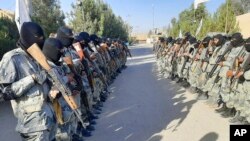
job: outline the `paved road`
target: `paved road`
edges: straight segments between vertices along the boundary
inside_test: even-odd
[[[187,92],[176,84],[175,83],[163,78],[158,74],[154,56],[151,47],[147,45],[142,45],[131,48],[134,57],[128,61],[128,68],[122,72],[115,82],[110,88],[114,91],[107,102],[105,104],[101,115],[97,122],[96,130],[91,138],[87,139],[87,141],[163,141],[225,141],[229,140],[229,126],[228,119],[224,119],[215,113],[213,109],[209,107],[203,102],[196,100],[196,95]]]
[[[202,102],[196,100],[196,95],[187,92],[176,84],[175,83],[163,78],[157,71],[155,60],[151,47],[147,45],[142,45],[138,46],[132,47],[133,58],[128,60],[128,68],[124,70],[110,87],[113,92],[105,104],[102,113],[97,121],[96,130],[91,138],[86,138],[87,141],[169,141],[225,141],[229,140],[229,128],[228,119],[224,119],[214,112],[214,110]],[[16,121],[13,116],[12,111],[8,103],[0,103],[0,141],[19,141],[18,135],[14,131]]]

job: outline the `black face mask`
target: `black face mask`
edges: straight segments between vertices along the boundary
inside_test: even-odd
[[[196,43],[197,42],[196,38],[192,37],[189,39],[189,43],[192,44]]]
[[[200,43],[201,42],[197,42],[196,44],[195,42],[194,48],[197,49],[199,47]]]
[[[206,37],[204,38],[202,43],[205,48],[208,47],[209,43],[211,39],[211,37]]]
[[[43,48],[43,52],[44,54],[48,59],[49,60],[55,64],[58,65],[60,65],[60,62],[59,61],[62,55],[61,51],[59,50],[63,49],[63,47],[61,43],[58,39],[52,38],[48,38],[45,42]]]
[[[243,45],[244,41],[244,39],[243,39],[241,34],[240,33],[236,33],[232,35],[231,41],[231,45],[234,47],[238,47]]]
[[[248,38],[245,43],[244,46],[247,52],[250,52],[250,38]]]
[[[225,37],[224,37],[220,34],[217,35],[213,38],[215,38],[219,40],[215,45],[216,47],[224,45],[226,41]]]
[[[45,37],[44,39],[44,34],[42,28],[37,24],[33,22],[24,22],[21,28],[20,34],[20,38],[18,42],[18,44],[22,49],[26,51],[27,49],[35,43],[42,49],[44,43]]]
[[[209,42],[204,42],[202,43],[205,48],[207,48],[209,44]]]
[[[74,39],[72,38],[65,38],[57,37],[57,39],[59,39],[64,47],[68,47],[72,45]]]

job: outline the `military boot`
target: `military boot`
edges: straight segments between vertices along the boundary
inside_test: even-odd
[[[207,101],[206,102],[207,105],[212,106],[219,104],[217,102],[217,101],[213,96],[209,96]]]
[[[180,83],[184,81],[182,80],[184,79],[180,78],[178,79],[177,79],[176,83]]]
[[[199,94],[201,95],[198,96],[198,100],[207,100],[208,98],[208,93],[207,92],[203,92]]]
[[[222,107],[218,109],[215,110],[215,112],[220,113],[224,112],[229,109],[227,108],[225,103],[223,103]]]
[[[72,137],[72,141],[84,141],[83,138],[76,134],[73,134]]]
[[[235,116],[231,119],[229,119],[230,124],[231,123],[235,123],[242,122],[244,119],[244,117],[240,116],[240,111],[237,111]]]
[[[193,94],[197,93],[197,88],[195,87],[190,87],[188,90],[189,92]]]
[[[99,107],[103,107],[103,102],[99,101],[98,100],[97,106]]]
[[[85,128],[89,131],[94,131],[95,129],[95,127],[91,125],[89,125]]]
[[[233,123],[230,124],[232,125],[249,125],[249,123],[246,119],[246,118],[243,117],[241,121],[237,121]]]
[[[98,119],[98,116],[95,116],[93,113],[89,112],[88,111],[88,116],[89,120],[96,119]]]
[[[102,113],[101,112],[95,109],[92,110],[93,114],[97,115]]]
[[[77,126],[77,135],[79,136],[80,135],[82,137],[88,137],[92,136],[91,132],[89,131],[84,127],[80,124]],[[75,137],[77,137],[76,135]]]
[[[175,79],[174,73],[173,75],[172,73],[170,79],[173,80]]]
[[[230,109],[220,115],[224,118],[227,118],[235,116],[236,110],[234,108],[230,108]]]
[[[81,133],[83,137],[88,137],[92,136],[91,132],[84,128],[82,128]]]
[[[95,110],[102,111],[102,109],[96,104],[92,106]]]
[[[188,88],[190,85],[185,78],[181,84],[181,86],[185,87],[183,88]]]

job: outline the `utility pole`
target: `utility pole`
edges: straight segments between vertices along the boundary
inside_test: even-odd
[[[153,12],[152,10],[153,18],[153,29],[155,32],[154,19],[154,4],[152,4],[152,8]]]
[[[225,33],[227,33],[227,29],[228,21],[228,13],[229,1],[227,0],[226,3],[227,1],[226,14],[226,18],[225,29]]]

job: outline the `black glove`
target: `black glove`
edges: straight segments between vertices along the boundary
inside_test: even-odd
[[[34,73],[33,75],[32,73],[32,76],[35,82],[42,85],[45,81],[47,78],[47,74],[43,69],[42,71]]]
[[[239,78],[239,83],[243,83],[245,80],[244,75],[241,75]]]

